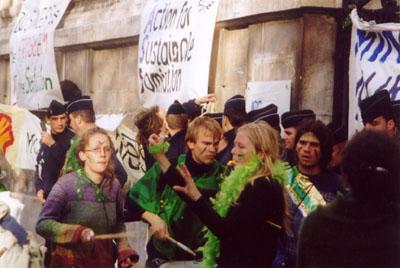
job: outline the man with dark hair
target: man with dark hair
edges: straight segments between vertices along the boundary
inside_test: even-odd
[[[60,176],[60,172],[64,163],[66,153],[70,145],[71,140],[74,135],[67,127],[67,114],[64,105],[54,100],[53,100],[48,108],[46,118],[45,117],[46,122],[50,127],[50,133],[43,130],[41,134],[41,146],[37,158],[37,162],[35,174],[35,187],[39,201],[43,204],[55,183]]]
[[[186,131],[188,124],[188,117],[186,112],[182,106],[178,101],[176,101],[168,108],[166,116],[167,129],[169,133],[170,137],[168,141],[170,146],[166,154],[169,160],[173,160],[177,159],[179,155],[185,152],[185,139]]]
[[[92,101],[90,96],[81,96],[81,97],[72,101],[68,104],[66,108],[68,116],[70,121],[70,125],[76,135],[72,140],[71,145],[67,153],[67,158],[64,167],[65,172],[76,170],[75,163],[76,165],[76,157],[75,153],[77,144],[78,137],[80,137],[88,130],[96,127],[95,122],[95,114]],[[127,174],[122,165],[117,158],[114,152],[111,159],[115,170],[116,177],[119,181],[122,188],[127,180]]]
[[[312,121],[316,119],[315,113],[311,110],[300,110],[296,111],[291,111],[283,113],[281,117],[281,123],[284,129],[283,135],[283,139],[286,152],[284,158],[284,160],[288,162],[291,166],[295,166],[295,140],[297,132],[297,128],[301,125],[304,120],[310,120]]]
[[[166,261],[181,260],[192,260],[195,258],[165,239],[171,237],[194,250],[203,245],[204,241],[202,231],[204,227],[197,216],[192,212],[172,188],[173,185],[180,184],[175,176],[171,176],[168,171],[169,166],[185,164],[192,175],[196,184],[202,193],[209,197],[214,195],[218,190],[221,180],[222,166],[215,160],[221,135],[221,128],[215,120],[207,117],[199,117],[190,123],[186,133],[185,141],[188,151],[178,157],[175,163],[170,162],[165,155],[161,158],[166,161],[169,165],[165,167],[165,162],[158,160],[130,190],[125,202],[126,213],[125,217],[126,221],[137,221],[142,219],[150,224],[151,237],[147,245],[148,260],[145,267],[157,267]],[[158,151],[153,153],[159,155],[166,151]],[[159,135],[153,134],[150,139],[155,136],[160,139]]]
[[[236,136],[236,131],[240,126],[244,124],[248,121],[248,117],[245,108],[245,98],[241,95],[235,95],[229,99],[225,102],[223,116],[222,121],[223,139],[221,142],[217,159],[220,163],[224,165],[233,158],[231,152],[233,147],[233,143]]]
[[[368,97],[361,101],[359,105],[360,106],[362,121],[363,119],[364,128],[367,130],[372,130],[381,132],[385,133],[391,137],[397,136],[396,129],[395,118],[389,94],[387,90],[383,90],[376,93],[372,96]]]
[[[400,234],[399,230],[400,222],[400,185],[399,181],[400,173],[400,149],[397,142],[381,132],[365,131],[355,135],[346,148],[343,156],[342,169],[344,177],[350,187],[350,194],[338,197],[335,201],[324,207],[319,207],[314,211],[303,221],[299,239],[297,267],[400,267]]]
[[[289,206],[289,212],[292,217],[291,227],[292,235],[287,235],[284,244],[284,250],[280,250],[276,261],[281,265],[286,265],[286,267],[294,267],[296,262],[296,247],[301,220],[305,217],[319,205],[324,205],[334,199],[338,192],[342,191],[342,188],[339,176],[333,172],[327,169],[329,163],[331,159],[332,147],[332,135],[329,129],[320,121],[307,121],[298,127],[295,142],[297,165],[292,167],[289,173],[287,188],[290,199]]]

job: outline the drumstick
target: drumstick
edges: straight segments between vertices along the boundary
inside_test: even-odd
[[[195,257],[196,255],[196,253],[190,249],[190,248],[183,244],[177,241],[171,237],[169,236],[167,236],[167,240],[174,244],[186,252],[190,254]]]
[[[130,236],[134,236],[134,234],[133,233],[123,232],[119,232],[121,233],[116,233],[104,234],[96,235],[95,238],[97,240],[114,239],[122,238],[126,238]]]
[[[133,236],[134,234],[132,233],[122,232],[120,233],[116,233],[104,234],[96,235],[95,238],[97,240],[116,239],[121,238],[125,238],[129,236]],[[188,247],[180,242],[176,241],[176,240],[169,236],[167,236],[167,240],[174,244],[180,248],[193,256],[197,256],[195,255],[197,254]]]

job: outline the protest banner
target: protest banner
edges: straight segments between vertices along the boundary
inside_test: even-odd
[[[362,129],[363,126],[359,107],[359,103],[368,96],[372,96],[377,92],[383,90],[388,90],[392,101],[400,98],[399,94],[400,86],[400,23],[390,23],[376,24],[373,22],[366,22],[361,20],[358,15],[356,10],[351,11],[351,18],[353,25],[352,32],[349,71],[349,115],[348,120],[349,134],[349,138],[358,130]]]
[[[274,104],[278,106],[278,113],[279,115],[290,110],[291,86],[291,80],[277,80],[275,81],[256,81],[248,82],[246,92],[246,112],[248,112],[262,108],[270,104]]]
[[[142,104],[147,107],[157,104],[166,109],[175,100],[182,102],[207,95],[208,89],[208,80],[211,50],[218,4],[218,0],[196,0],[192,1],[178,0],[171,1],[163,0],[148,0],[142,12],[138,54],[139,94]]]
[[[10,48],[11,84],[11,104],[26,108],[30,110],[48,107],[51,101],[55,99],[59,101],[63,100],[58,78],[54,53],[54,32],[63,15],[69,4],[70,0],[25,0],[12,31],[9,44]]]
[[[132,179],[134,181],[130,181],[131,184],[143,176],[146,170],[144,159],[144,154],[143,147],[137,143],[136,138],[136,133],[132,130],[126,126],[122,124],[116,130],[112,137],[118,159],[120,160],[126,172],[128,173],[129,179]]]
[[[1,152],[6,158],[6,159],[13,169],[17,168],[35,170],[36,158],[40,148],[40,132],[41,134],[40,120],[34,115],[27,110],[19,107],[0,104],[0,144]]]

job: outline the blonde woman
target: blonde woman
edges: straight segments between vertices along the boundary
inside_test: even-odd
[[[183,180],[180,185],[174,185],[174,190],[181,194],[191,208],[208,228],[207,240],[203,253],[204,257],[202,267],[249,267],[269,267],[274,259],[279,235],[285,230],[286,222],[286,206],[282,184],[286,176],[278,157],[279,153],[277,132],[264,122],[256,122],[239,127],[232,151],[233,159],[236,163],[234,170],[223,181],[221,188],[214,201],[210,202],[207,198],[203,196],[194,183],[186,167],[182,166],[179,170]],[[170,166],[168,172],[174,173],[179,176]],[[162,157],[157,156],[159,161],[163,161]]]

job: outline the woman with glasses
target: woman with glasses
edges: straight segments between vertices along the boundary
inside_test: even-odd
[[[37,233],[52,242],[52,250],[51,267],[113,267],[117,259],[120,267],[129,267],[138,260],[138,254],[130,247],[126,238],[116,239],[96,239],[96,235],[117,233],[125,231],[123,220],[123,201],[119,182],[115,177],[110,161],[113,150],[113,144],[105,131],[99,128],[89,129],[80,139],[76,151],[76,158],[77,162],[74,170],[58,179],[57,183],[53,187],[41,212],[36,227]]]

